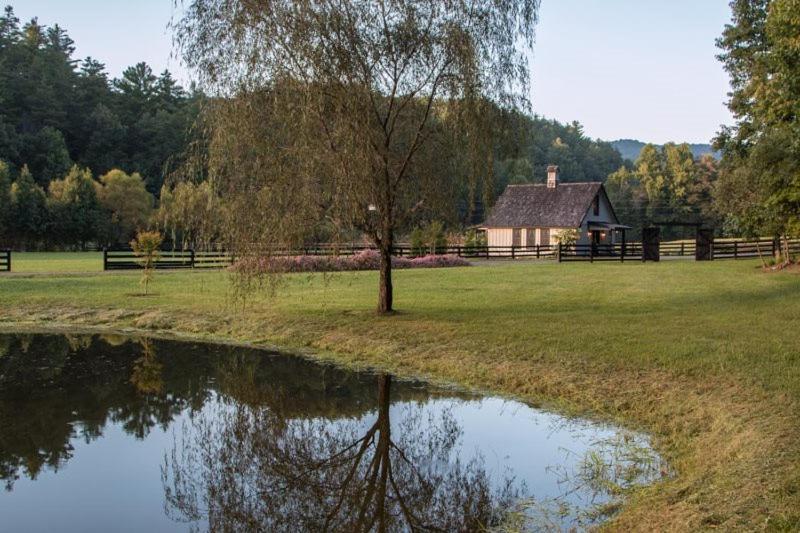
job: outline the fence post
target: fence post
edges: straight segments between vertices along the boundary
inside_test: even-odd
[[[621,262],[624,262],[625,251],[626,243],[623,241],[621,245],[621,250],[620,257]]]
[[[734,259],[738,259],[738,241],[734,241]]]
[[[107,271],[108,269],[108,251],[107,247],[103,247],[103,271]]]
[[[511,247],[511,258],[514,259],[515,259],[515,245],[512,244]]]
[[[192,248],[190,248],[190,268],[194,269],[195,267],[195,250]]]
[[[560,241],[558,244],[558,262],[561,263],[562,259],[561,260],[562,252],[562,244]]]
[[[536,258],[539,259],[540,257],[540,244],[536,244]]]
[[[683,241],[681,241],[681,249],[680,256],[683,257],[685,252],[685,242]]]
[[[461,245],[457,245],[456,251],[456,255],[459,257],[462,257],[462,249]]]

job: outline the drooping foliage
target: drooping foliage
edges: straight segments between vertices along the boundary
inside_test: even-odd
[[[280,2],[253,2],[242,0],[194,0],[179,25],[178,39],[187,63],[196,70],[208,89],[231,100],[213,117],[210,172],[226,188],[221,197],[231,203],[231,245],[245,253],[304,238],[326,221],[344,229],[355,228],[365,233],[382,251],[378,311],[392,311],[391,251],[398,231],[422,208],[435,208],[437,196],[450,191],[440,178],[443,165],[458,177],[457,159],[447,156],[454,141],[460,143],[468,160],[466,179],[485,173],[491,161],[490,127],[477,121],[486,117],[488,101],[510,110],[521,106],[528,85],[527,50],[533,42],[538,0],[492,1],[440,1],[402,0],[362,2],[344,0]],[[223,146],[233,154],[236,164],[221,160],[214,147]],[[262,117],[256,124],[251,117],[260,110]]]

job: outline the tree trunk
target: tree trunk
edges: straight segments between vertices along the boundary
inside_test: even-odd
[[[380,248],[380,269],[379,292],[378,313],[383,314],[391,313],[393,310],[393,292],[391,274],[391,242],[382,242]]]
[[[378,421],[379,431],[376,453],[379,457],[380,476],[376,498],[376,511],[378,519],[378,533],[385,533],[387,529],[387,519],[386,504],[388,479],[390,464],[390,448],[391,444],[390,425],[390,393],[391,377],[384,374],[379,377]]]

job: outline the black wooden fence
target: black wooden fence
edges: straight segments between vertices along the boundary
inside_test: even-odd
[[[529,246],[469,246],[459,245],[443,246],[432,249],[422,249],[403,244],[394,247],[393,254],[400,257],[415,257],[432,253],[439,255],[453,255],[469,259],[549,259],[561,262],[586,261],[592,262],[615,261],[644,261],[643,243],[639,242],[610,244],[541,245]],[[157,269],[201,269],[224,268],[235,262],[233,255],[224,251],[198,251],[189,250],[162,250],[156,264]],[[749,240],[713,241],[710,259],[741,259],[773,256],[781,245],[776,240]],[[376,250],[373,246],[356,244],[340,245],[318,244],[295,249],[270,249],[270,256],[323,255],[349,256],[368,250]],[[107,249],[103,251],[103,270],[120,270],[141,269],[141,264],[131,249]],[[695,257],[697,245],[693,242],[663,242],[658,244],[659,257]],[[790,240],[790,254],[800,255],[800,239]],[[5,264],[3,257],[4,252],[0,252],[0,272],[6,263],[10,270],[10,252],[5,252]]]
[[[562,246],[557,256],[562,261],[607,261],[644,260],[643,254],[642,243],[633,243],[606,245],[578,245]],[[735,240],[713,241],[711,247],[710,260],[730,259],[767,258],[775,256],[776,252],[780,251],[783,244],[779,240],[763,239],[754,240]],[[696,242],[684,241],[677,242],[662,242],[658,244],[658,251],[661,258],[668,257],[696,257],[697,247]],[[800,255],[800,238],[788,241],[789,255]]]
[[[197,251],[190,249],[186,250],[164,250],[160,252],[155,264],[156,269],[196,269],[223,268],[233,264],[233,256],[223,251]],[[119,249],[115,250],[103,249],[103,270],[128,270],[143,268],[139,260],[133,251],[129,249]]]
[[[584,261],[594,262],[595,261],[614,261],[623,262],[626,260],[643,260],[643,250],[642,243],[632,242],[630,243],[602,244],[588,244],[560,245],[556,246],[556,256],[559,262]]]
[[[0,272],[11,272],[11,250],[0,250]]]
[[[715,241],[712,246],[713,252],[713,259],[737,259],[774,256],[781,248],[784,243],[774,240],[763,240],[741,241]],[[800,254],[800,239],[788,240],[789,251],[790,255]]]

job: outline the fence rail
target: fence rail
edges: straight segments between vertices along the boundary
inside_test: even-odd
[[[433,252],[438,255],[454,255],[469,259],[549,259],[561,262],[582,261],[643,261],[643,246],[640,241],[610,244],[542,245],[528,246],[469,246],[459,245],[443,246],[432,249],[419,249],[403,243],[394,247],[393,254],[402,257],[415,257]],[[188,250],[162,250],[156,264],[156,269],[203,269],[224,268],[231,265],[235,259],[233,255],[224,251],[199,251]],[[762,239],[750,241],[738,240],[712,242],[712,259],[741,259],[773,256],[781,244],[771,240]],[[317,244],[295,249],[270,249],[271,256],[328,255],[349,256],[368,250],[376,250],[375,246],[355,244],[340,245]],[[143,268],[131,249],[107,249],[103,251],[103,270],[129,270]],[[661,242],[659,246],[660,257],[695,257],[696,247],[695,242]],[[10,252],[0,251],[0,272],[5,267],[10,270]],[[791,254],[800,254],[800,239],[790,240],[789,249]]]
[[[763,240],[745,241],[715,241],[713,244],[713,259],[738,259],[774,256],[776,252],[780,251],[783,243],[778,241],[761,239]],[[800,254],[800,239],[788,240],[789,254]]]
[[[0,250],[0,272],[11,272],[11,250]]]
[[[165,250],[161,251],[155,263],[155,269],[191,269],[214,268],[224,268],[233,263],[233,257],[225,251],[196,251],[189,249],[187,250]],[[103,270],[130,270],[143,268],[133,250],[123,249],[111,250],[105,249],[103,253]]]
[[[641,243],[634,242],[630,243],[600,244],[592,244],[558,245],[556,254],[559,262],[582,261],[616,261],[623,262],[626,260],[642,260],[643,256],[643,249]]]

